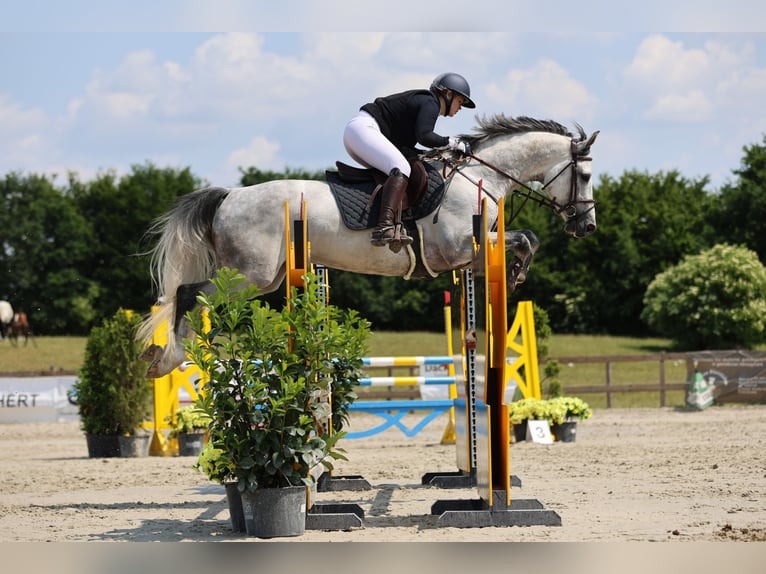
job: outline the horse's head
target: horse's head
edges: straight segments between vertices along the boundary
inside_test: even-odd
[[[585,237],[595,232],[596,226],[595,200],[593,199],[592,180],[592,163],[589,155],[590,149],[600,131],[594,132],[589,138],[580,125],[576,125],[579,132],[579,139],[572,139],[569,151],[569,157],[553,166],[544,176],[543,183],[543,189],[552,201],[554,210],[565,220],[564,232],[578,238]]]
[[[565,220],[564,231],[575,237],[585,237],[596,231],[596,220],[591,177],[591,159],[588,154],[599,132],[594,132],[589,138],[577,123],[578,137],[561,124],[552,120],[540,120],[524,116],[510,117],[503,114],[478,118],[478,124],[472,135],[461,135],[475,151],[469,156],[480,164],[485,173],[490,169],[497,184],[508,179],[513,184],[506,187],[506,194],[511,193],[550,207]],[[532,188],[526,182],[542,182],[542,188]],[[484,192],[496,201],[489,191]]]

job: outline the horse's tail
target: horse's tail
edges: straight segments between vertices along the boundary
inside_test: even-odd
[[[208,187],[180,197],[173,208],[165,214],[156,219],[148,231],[148,235],[159,236],[156,245],[150,252],[150,273],[158,292],[158,311],[148,316],[138,331],[138,338],[145,343],[150,342],[156,329],[164,321],[168,321],[168,346],[172,348],[174,340],[173,326],[176,291],[180,285],[205,281],[211,277],[215,267],[215,257],[211,234],[213,219],[220,204],[228,194],[228,190],[220,187]]]

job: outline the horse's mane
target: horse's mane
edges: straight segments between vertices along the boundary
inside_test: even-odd
[[[553,120],[540,120],[524,116],[514,117],[509,117],[501,113],[488,116],[477,117],[478,125],[473,128],[474,134],[462,134],[459,138],[467,140],[472,146],[478,145],[494,137],[532,132],[546,132],[574,138],[573,134],[563,125]],[[586,136],[582,127],[575,123],[581,139],[585,139]]]

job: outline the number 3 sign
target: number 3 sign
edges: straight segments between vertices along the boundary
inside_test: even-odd
[[[548,421],[544,420],[529,420],[527,427],[527,435],[526,440],[541,444],[552,444],[552,439]]]

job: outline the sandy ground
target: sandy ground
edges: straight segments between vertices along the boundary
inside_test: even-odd
[[[537,542],[766,541],[766,406],[726,406],[696,412],[668,409],[620,409],[596,411],[592,419],[579,424],[577,442],[546,445],[523,442],[511,445],[512,473],[522,480],[522,487],[512,489],[513,498],[535,499],[561,517],[562,526],[524,526],[477,528],[441,528],[430,506],[437,500],[476,499],[476,489],[442,489],[420,485],[425,472],[455,470],[455,446],[439,444],[447,419],[439,418],[413,439],[394,428],[370,438],[344,441],[349,461],[337,463],[336,476],[361,475],[373,485],[372,490],[319,493],[317,501],[358,503],[365,511],[364,527],[347,531],[306,530],[305,535],[281,541],[387,541]],[[88,458],[85,439],[77,423],[0,424],[1,471],[0,476],[0,542],[147,541],[257,541],[232,531],[224,490],[192,469],[193,457]],[[370,415],[352,420],[352,429],[367,428]]]

